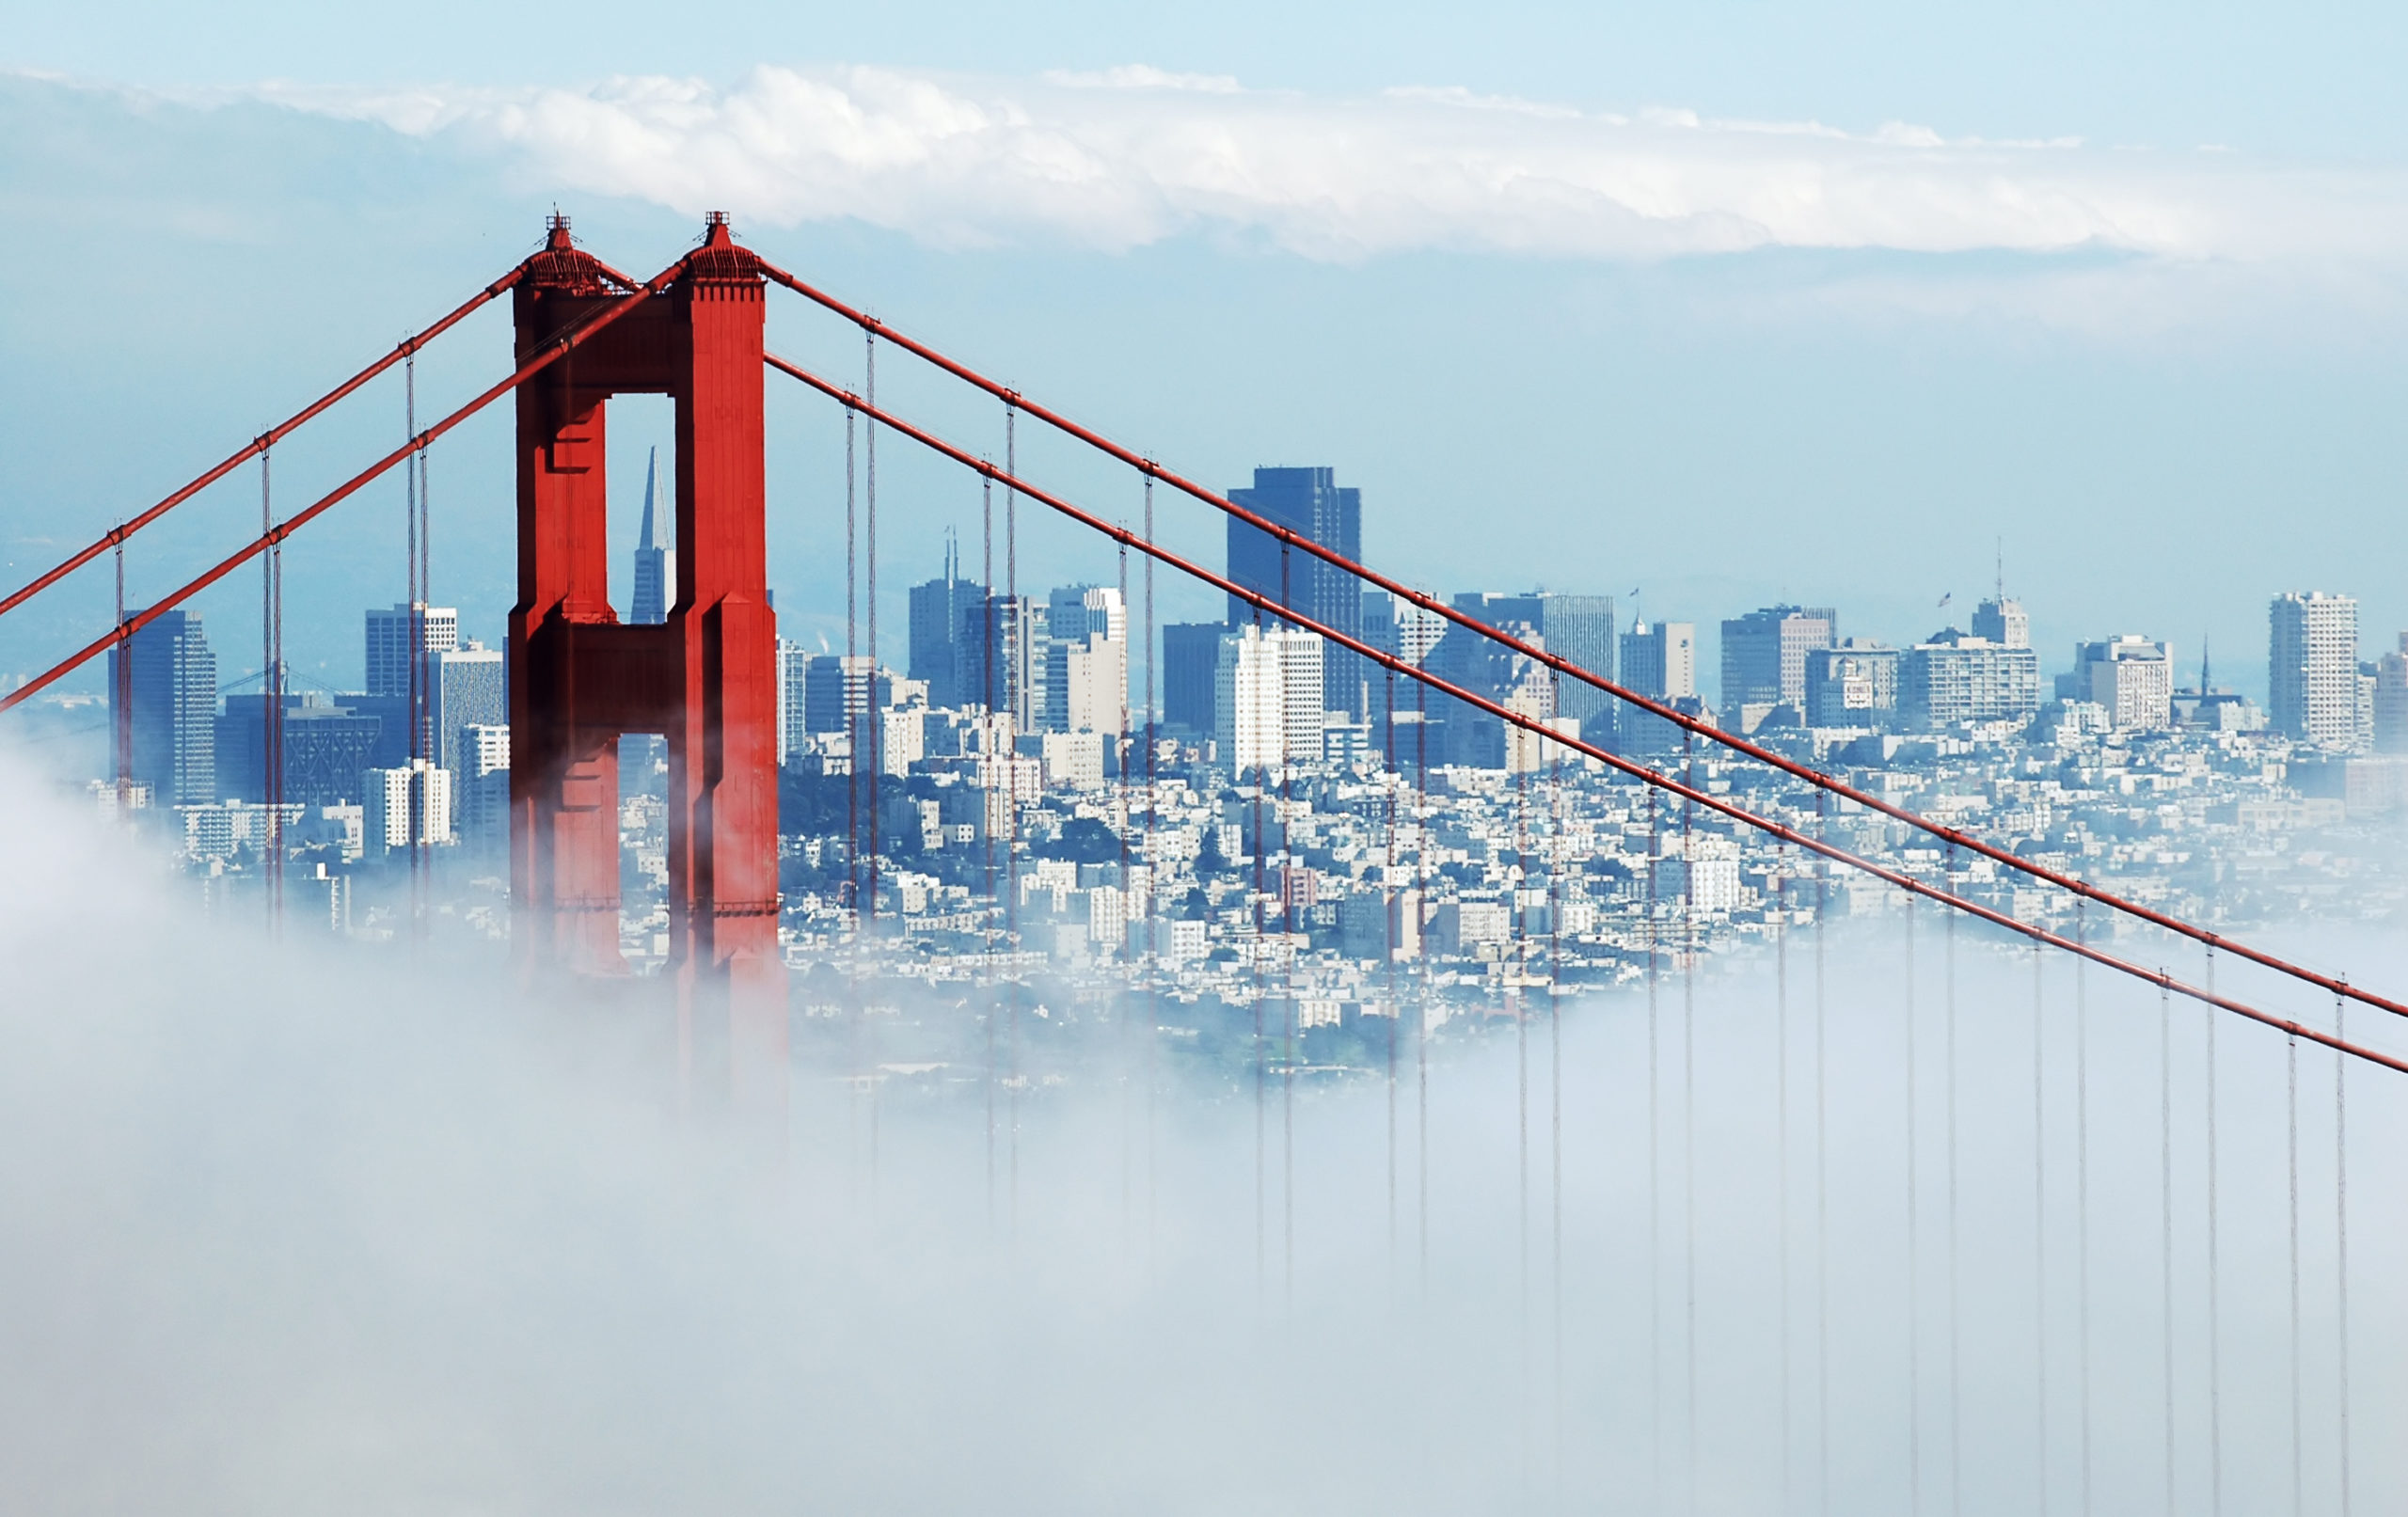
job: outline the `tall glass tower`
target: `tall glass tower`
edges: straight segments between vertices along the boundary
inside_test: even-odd
[[[1228,526],[1228,577],[1341,633],[1359,636],[1362,600],[1358,582],[1351,576],[1307,554],[1286,547],[1270,534],[1232,517]],[[1330,467],[1257,467],[1252,487],[1230,490],[1230,501],[1353,561],[1362,560],[1360,489],[1336,486]],[[1326,649],[1323,671],[1325,708],[1347,711],[1359,719],[1367,714],[1363,661],[1339,647]],[[1231,595],[1228,621],[1233,628],[1254,624],[1257,613],[1250,604]],[[1265,629],[1270,631],[1277,619],[1264,617]]]

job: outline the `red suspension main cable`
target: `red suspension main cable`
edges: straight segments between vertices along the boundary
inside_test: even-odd
[[[392,350],[282,422],[267,430],[232,455],[0,601],[0,617],[135,533],[299,428],[518,283],[525,274],[524,264],[513,269],[432,325],[403,341]]]
[[[1560,745],[1699,807],[1994,926],[2201,1003],[2400,1073],[2408,1073],[2408,1062],[2177,979],[2164,971],[2153,971],[1935,886],[1665,775],[1578,738],[1557,734],[1544,722],[1461,687],[1222,576],[1000,469],[995,465],[890,414],[876,411],[844,388],[772,354],[765,354],[765,362],[836,402],[857,407],[876,422],[1074,521],[1277,618],[1536,736]]]
[[[13,707],[106,650],[127,640],[147,624],[285,539],[403,461],[544,370],[665,287],[685,268],[683,258],[648,283],[587,318],[582,324],[547,341],[536,356],[522,362],[514,372],[348,480],[301,512],[292,515],[159,601],[126,618],[119,626],[0,698],[0,712]]]
[[[2408,1004],[2361,990],[2341,977],[2328,976],[2240,943],[2036,862],[1884,799],[1603,677],[1389,577],[1192,482],[906,336],[765,261],[764,276],[983,391],[1079,440],[1266,534],[1471,632],[1685,730],[1993,862],[2168,931],[2393,1015],[2408,1017]]]

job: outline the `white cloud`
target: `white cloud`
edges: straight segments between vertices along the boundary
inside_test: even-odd
[[[720,209],[772,225],[850,217],[944,245],[1040,243],[1120,250],[1195,231],[1256,238],[1310,258],[1345,261],[1416,249],[1456,249],[1579,258],[1654,258],[1773,246],[1941,253],[2100,247],[2180,260],[2258,260],[2296,255],[2391,257],[2408,248],[2408,186],[2396,171],[2284,168],[2228,155],[2133,154],[2087,150],[2072,139],[2020,143],[1945,139],[1928,128],[1893,121],[1862,134],[1814,123],[1717,120],[1687,110],[1646,109],[1627,118],[1449,88],[1400,88],[1367,98],[1243,89],[1236,80],[1133,67],[1006,82],[861,68],[811,71],[764,66],[731,87],[656,76],[618,78],[587,89],[429,87],[383,91],[265,87],[257,94],[305,110],[364,119],[489,156],[547,188],[640,197],[693,214]]]

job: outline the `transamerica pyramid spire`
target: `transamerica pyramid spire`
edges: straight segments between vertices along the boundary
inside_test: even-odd
[[[674,546],[661,542],[657,531],[657,451],[655,448],[648,456],[641,539],[634,557],[634,591],[630,620],[635,624],[657,624],[664,622],[675,581]]]

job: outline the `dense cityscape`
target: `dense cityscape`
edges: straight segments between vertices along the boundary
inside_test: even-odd
[[[805,1003],[826,984],[1041,980],[1072,1003],[1151,991],[1167,1025],[1248,1019],[1267,1001],[1336,1060],[1409,1003],[1434,1026],[1464,1014],[1511,1014],[1525,994],[1624,981],[1816,920],[1899,911],[1900,893],[1617,776],[1596,760],[1274,621],[1232,595],[1225,622],[1162,625],[1147,658],[1149,612],[1120,586],[1080,584],[1019,595],[975,582],[946,542],[938,577],[911,587],[904,664],[779,643],[782,942]],[[1845,636],[1835,608],[1768,606],[1720,623],[1720,707],[1700,696],[1698,624],[1623,613],[1609,593],[1457,593],[1452,608],[1624,687],[1928,816],[2161,909],[2212,923],[2391,909],[2398,891],[2365,845],[2368,823],[2398,807],[2408,772],[2408,651],[2362,661],[2354,601],[2328,593],[2280,593],[2269,607],[2269,711],[2208,680],[2178,684],[2170,642],[2125,633],[2078,644],[2068,670],[2045,675],[2021,607],[2000,584],[1968,619],[1903,648]],[[417,857],[442,932],[498,941],[508,935],[509,705],[503,654],[461,638],[455,608],[404,604],[365,613],[363,691],[283,688],[273,730],[259,675],[224,688],[200,615],[171,611],[139,632],[109,687],[127,705],[122,771],[89,789],[154,836],[218,910],[258,910],[265,856],[281,849],[286,910],[338,934],[389,939],[408,908],[397,884]],[[2025,920],[2072,927],[2073,901],[1691,735],[1232,522],[1228,577],[1507,709]],[[622,956],[638,975],[666,954],[665,740],[632,736],[621,748]],[[1234,501],[1349,558],[1361,553],[1362,502],[1326,468],[1260,468]],[[663,622],[676,579],[649,484],[628,619]],[[281,751],[279,794],[269,797],[269,743]]]

